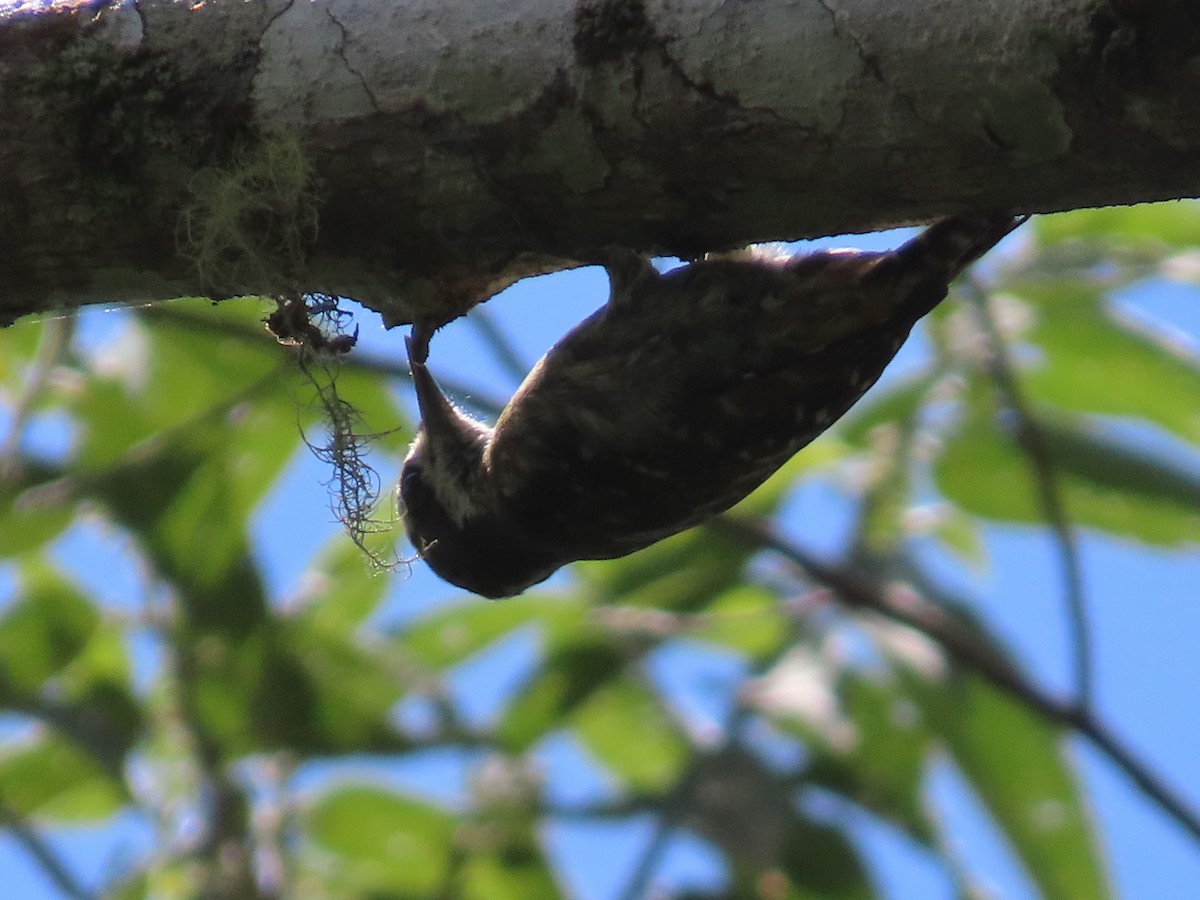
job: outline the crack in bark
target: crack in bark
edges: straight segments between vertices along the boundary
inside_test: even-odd
[[[287,0],[280,10],[269,18],[254,44],[254,61],[253,70],[250,80],[251,86],[256,85],[261,72],[261,65],[263,60],[262,41],[278,21],[294,7],[296,0]]]
[[[840,24],[838,18],[838,11],[834,6],[834,0],[817,0],[818,4],[829,14],[834,36],[849,40],[853,45],[865,71],[881,83],[886,85],[887,81],[877,58],[867,50],[860,37],[851,29]]]
[[[343,23],[336,17],[331,9],[327,7],[325,11],[328,18],[339,31],[341,38],[336,51],[338,56],[344,64],[347,71],[358,80],[369,101],[373,112],[378,114],[382,111],[377,99],[363,74],[351,64],[346,54],[346,48],[350,41],[349,32]]]

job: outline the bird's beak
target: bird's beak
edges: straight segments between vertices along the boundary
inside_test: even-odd
[[[414,334],[406,338],[406,347],[408,354],[411,375],[414,385],[426,439],[437,445],[441,436],[448,437],[458,435],[460,440],[464,427],[464,420],[438,386],[425,364],[428,354],[429,334],[418,331],[414,326]]]

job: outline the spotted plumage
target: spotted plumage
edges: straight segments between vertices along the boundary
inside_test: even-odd
[[[445,580],[488,597],[516,594],[573,560],[619,557],[697,524],[737,503],[850,408],[879,377],[917,321],[945,297],[950,280],[1024,220],[1007,214],[978,214],[943,219],[892,252],[830,251],[771,261],[731,258],[702,261],[661,275],[635,253],[615,252],[605,262],[611,282],[610,301],[561,339],[533,368],[491,430],[464,417],[442,396],[425,365],[429,335],[415,330],[409,354],[423,420],[400,477],[401,509],[408,535],[426,562]]]

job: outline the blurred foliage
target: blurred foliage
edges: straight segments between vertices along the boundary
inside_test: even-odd
[[[264,334],[265,302],[183,300],[127,316],[26,322],[0,333],[0,539],[5,591],[0,611],[0,700],[8,716],[0,741],[0,814],[23,833],[134,815],[156,836],[146,852],[113,862],[104,897],[517,898],[565,896],[567,880],[540,836],[547,822],[624,820],[648,813],[709,843],[727,863],[721,896],[800,899],[880,897],[862,844],[830,805],[877,819],[938,860],[965,897],[976,889],[926,795],[934,765],[955,766],[1045,898],[1110,897],[1104,856],[1062,729],[951,663],[932,642],[866,613],[847,611],[747,537],[714,528],[696,529],[623,560],[578,564],[572,578],[501,603],[456,595],[415,612],[405,606],[408,579],[379,574],[347,540],[337,537],[308,560],[292,552],[288,594],[272,595],[256,515],[321,426],[318,397],[289,350]],[[1079,525],[1150,545],[1200,543],[1200,365],[1165,333],[1130,319],[1113,301],[1114,292],[1156,278],[1197,279],[1200,205],[1171,204],[1037,218],[971,276],[1008,343],[1023,388],[1045,430],[1070,517]],[[795,459],[735,513],[776,517],[805,478],[844,485],[857,517],[846,559],[920,584],[933,582],[913,550],[915,539],[978,566],[986,523],[1040,524],[1042,507],[1010,412],[988,373],[986,343],[968,304],[951,299],[927,321],[929,354],[870,393],[848,420]],[[349,356],[331,376],[374,434],[380,471],[392,473],[410,435],[401,378]],[[735,660],[743,676],[721,689],[728,716],[718,729],[700,730],[657,672],[680,648]],[[476,663],[503,646],[528,657],[519,677],[481,715],[454,687]],[[469,784],[453,804],[389,778],[431,754],[468,761]],[[101,529],[133,575],[101,588],[63,548],[78,529]],[[595,797],[582,802],[537,765],[539,749],[565,739],[604,780]],[[958,604],[946,605],[1000,655],[1007,650]],[[303,523],[272,522],[273,541],[287,548]]]

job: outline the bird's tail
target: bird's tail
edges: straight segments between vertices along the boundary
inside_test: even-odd
[[[894,263],[909,269],[920,278],[921,272],[948,283],[1016,228],[1029,219],[1028,215],[1014,215],[1010,213],[967,213],[948,217],[936,221],[919,234],[895,250],[891,257]]]
[[[921,318],[945,298],[948,285],[970,265],[986,253],[1004,237],[1028,219],[1027,215],[1020,216],[1005,212],[962,213],[936,221],[919,234],[890,253],[881,255],[872,275],[892,280],[902,288],[896,295],[907,298],[906,307],[913,322]]]

